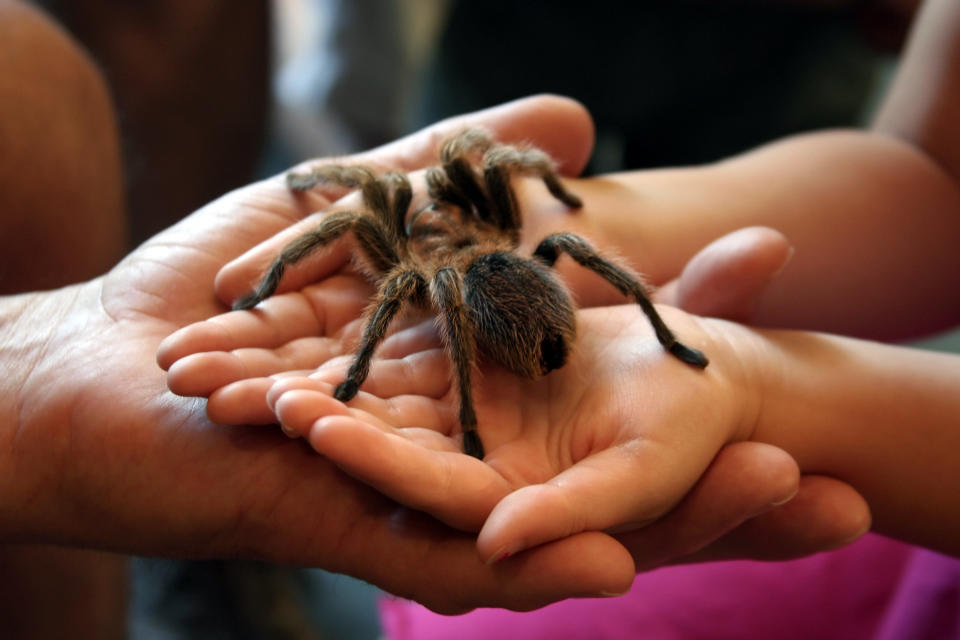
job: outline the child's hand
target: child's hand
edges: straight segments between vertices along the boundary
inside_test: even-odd
[[[326,366],[312,377],[278,381],[268,396],[288,434],[305,436],[314,449],[351,474],[402,503],[426,511],[453,526],[474,531],[482,524],[478,545],[484,560],[495,560],[533,546],[584,531],[624,531],[636,529],[663,516],[684,498],[726,443],[748,439],[757,408],[744,355],[755,348],[749,331],[725,323],[703,321],[670,308],[661,309],[683,341],[710,354],[712,364],[703,372],[683,364],[662,351],[641,311],[632,304],[580,312],[577,348],[566,366],[537,381],[527,381],[485,362],[475,380],[475,404],[487,455],[483,463],[460,453],[460,435],[447,358],[440,348],[399,359],[377,361],[363,393],[346,406],[330,395],[344,373],[342,366]],[[796,491],[795,476],[775,487],[771,502],[785,501]],[[429,339],[412,330],[398,339]]]
[[[686,556],[703,559],[733,557],[792,557],[831,548],[859,533],[863,517],[836,518],[837,511],[863,515],[863,500],[845,484],[823,477],[802,477],[798,499],[772,510],[796,489],[796,463],[779,449],[753,443],[740,443],[723,449],[693,490],[669,516],[653,525],[618,537],[633,553],[638,569],[651,567]],[[268,424],[277,421],[265,398],[276,379],[303,376],[336,354],[351,354],[361,327],[356,317],[368,299],[370,287],[360,279],[341,274],[296,292],[268,299],[253,312],[233,312],[187,327],[165,341],[161,356],[171,363],[169,383],[180,394],[209,396],[208,413],[215,421],[228,424]],[[725,236],[702,251],[687,265],[680,280],[657,291],[658,297],[708,313],[740,317],[749,316],[752,301],[789,256],[790,248],[781,235],[766,229],[747,229]],[[393,397],[417,388],[405,378],[412,362],[419,362],[418,370],[442,371],[438,384],[447,385],[447,357],[439,349],[400,360],[391,360],[439,345],[429,321],[419,328],[398,331],[381,345],[374,363],[374,376],[350,405],[350,413],[367,408],[398,428],[410,426],[456,428],[452,413],[440,420],[437,402],[422,396]],[[471,482],[454,487],[462,491],[431,498],[446,509],[445,518],[465,529],[478,530],[492,509],[513,488],[503,482],[477,491]],[[295,386],[340,382],[350,356],[344,355],[338,368],[326,369],[312,382],[290,382]],[[324,401],[335,414],[348,410],[328,397]],[[391,399],[387,405],[370,394]],[[444,447],[460,451],[446,440]],[[278,384],[273,398],[285,388]],[[419,431],[423,438],[435,437]]]

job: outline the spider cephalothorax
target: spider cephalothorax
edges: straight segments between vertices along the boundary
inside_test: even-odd
[[[288,174],[289,187],[302,191],[324,182],[361,190],[366,210],[332,212],[312,231],[294,240],[280,253],[255,291],[235,302],[234,309],[249,309],[274,293],[286,266],[351,231],[360,255],[377,288],[357,353],[344,381],[334,390],[337,400],[352,399],[367,376],[374,350],[384,337],[393,318],[406,302],[435,310],[455,369],[464,452],[482,459],[484,455],[472,399],[471,374],[478,349],[519,375],[535,378],[564,365],[575,336],[575,315],[571,298],[550,269],[562,252],[602,276],[624,294],[634,298],[653,324],[658,341],[672,354],[691,365],[706,367],[707,357],[677,341],[652,304],[637,276],[598,254],[584,239],[566,232],[545,237],[530,258],[517,254],[521,217],[510,179],[514,174],[532,174],[541,178],[553,196],[574,209],[582,205],[578,197],[566,190],[555,173],[551,159],[540,150],[496,144],[485,131],[471,128],[447,140],[440,151],[440,163],[425,173],[430,204],[408,215],[413,190],[406,176],[396,173],[379,174],[363,166],[323,165],[306,174]]]

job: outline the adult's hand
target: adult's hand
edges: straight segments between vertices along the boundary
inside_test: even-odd
[[[600,536],[582,537],[546,550],[532,561],[495,569],[482,565],[474,550],[474,540],[409,511],[344,475],[329,462],[272,429],[215,426],[205,417],[203,403],[171,394],[155,358],[160,341],[178,328],[226,311],[212,290],[215,275],[226,262],[327,202],[323,192],[293,197],[279,177],[230,193],[141,246],[104,277],[65,289],[3,299],[0,348],[5,370],[0,447],[5,479],[0,487],[0,535],[4,541],[45,541],[143,554],[195,557],[244,555],[350,573],[443,611],[459,611],[482,604],[529,608],[563,597],[625,590],[633,573],[624,570],[625,550]],[[436,141],[467,124],[483,124],[505,139],[528,138],[562,156],[564,144],[576,148],[566,157],[585,157],[590,143],[590,122],[581,107],[567,100],[539,97],[441,124],[366,157],[405,169],[434,156]],[[556,567],[564,577],[543,580],[545,566]]]

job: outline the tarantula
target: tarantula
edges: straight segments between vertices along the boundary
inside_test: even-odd
[[[575,336],[575,315],[570,296],[550,269],[562,252],[599,274],[625,295],[633,297],[650,320],[660,343],[678,359],[701,368],[709,363],[703,353],[680,343],[658,314],[636,276],[597,253],[582,237],[569,233],[557,233],[543,239],[530,258],[516,254],[522,220],[510,178],[515,174],[531,174],[540,178],[555,198],[573,209],[581,207],[581,200],[562,185],[548,156],[542,150],[497,144],[484,130],[469,129],[445,141],[440,152],[440,164],[425,172],[430,204],[408,215],[413,193],[407,176],[397,173],[378,174],[364,166],[324,165],[304,174],[288,173],[287,184],[294,190],[307,190],[323,182],[360,190],[367,210],[331,212],[315,229],[289,243],[276,258],[256,290],[236,301],[233,309],[249,309],[274,293],[286,267],[351,231],[355,237],[360,258],[378,289],[369,311],[360,346],[344,381],[336,388],[334,396],[343,402],[353,398],[368,374],[373,353],[404,303],[432,309],[440,316],[460,398],[459,416],[465,453],[482,459],[484,455],[472,398],[471,373],[478,348],[501,365],[522,376],[535,378],[564,365]]]

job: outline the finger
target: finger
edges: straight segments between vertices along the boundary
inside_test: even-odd
[[[306,371],[311,372],[323,363],[341,354],[342,346],[339,340],[323,338],[306,338],[292,341],[275,349],[261,349],[257,348],[239,349],[229,352],[218,351],[189,355],[175,362],[168,371],[167,382],[169,389],[179,395],[191,397],[208,397],[222,387],[249,378],[263,378],[291,371]]]
[[[438,151],[447,138],[469,127],[483,127],[489,130],[495,139],[509,143],[529,143],[543,150],[554,159],[561,175],[578,176],[588,161],[593,148],[594,130],[591,116],[580,103],[568,98],[552,95],[538,95],[522,98],[477,112],[453,117],[434,124],[421,131],[358,156],[360,162],[369,162],[403,171],[412,171],[437,162]]]
[[[678,279],[662,287],[658,292],[657,299],[697,315],[719,317],[741,321],[749,320],[766,286],[785,268],[793,253],[792,246],[780,232],[764,227],[750,227],[733,232],[713,242],[691,259]]]
[[[265,396],[267,405],[276,414],[278,400],[287,393],[294,391],[312,392],[318,395],[300,394],[300,406],[293,406],[292,397],[287,397],[286,416],[289,420],[284,422],[288,435],[305,436],[315,420],[329,413],[344,415],[353,415],[359,419],[376,418],[376,426],[384,430],[410,428],[427,429],[447,435],[456,429],[457,421],[455,409],[448,403],[417,395],[400,395],[393,397],[380,397],[362,391],[347,403],[343,403],[333,398],[336,383],[325,382],[313,376],[308,377],[291,375],[275,381]],[[307,414],[295,414],[291,412],[306,408]]]
[[[715,444],[684,452],[684,459],[679,462],[675,452],[668,450],[671,446],[649,440],[632,440],[601,451],[580,461],[545,483],[528,485],[513,492],[497,505],[478,536],[478,552],[489,561],[553,540],[586,530],[602,530],[625,526],[637,528],[661,516],[680,501],[708,465],[713,454],[720,447]]]
[[[870,508],[864,498],[849,485],[838,480],[822,476],[802,476],[799,491],[792,500],[745,522],[703,549],[681,560],[691,562],[732,559],[786,560],[838,548],[856,540],[869,530],[871,522]]]
[[[276,415],[291,432],[305,434],[311,446],[345,472],[402,504],[427,513],[455,528],[470,531],[477,530],[494,505],[510,490],[503,478],[483,462],[461,453],[459,441],[429,429],[396,429],[370,416],[361,416],[322,391],[292,389],[279,396],[275,404]]]
[[[451,381],[451,366],[448,354],[441,347],[426,351],[416,352],[402,358],[376,359],[371,362],[369,374],[360,389],[381,398],[388,398],[404,395],[415,395],[436,399],[443,398],[450,391]],[[353,355],[329,361],[322,366],[312,375],[315,379],[337,385],[346,378],[348,369],[354,359]]]
[[[633,554],[638,572],[648,570],[689,555],[705,547],[745,521],[791,499],[798,491],[800,475],[797,464],[787,453],[773,446],[751,442],[741,442],[724,447],[695,486],[673,510],[662,518],[640,529],[619,534],[618,538]]]
[[[270,377],[258,377],[242,379],[217,389],[208,397],[206,410],[208,418],[215,424],[226,425],[276,425],[278,421],[271,407],[267,402],[267,394],[277,381],[286,377],[301,378],[308,375],[310,371],[290,371]]]
[[[329,336],[339,334],[347,324],[355,320],[369,301],[369,287],[365,282],[359,287],[353,277],[337,277],[328,279],[299,293],[273,297],[252,310],[225,313],[180,329],[163,340],[158,349],[157,360],[160,367],[169,370],[174,362],[191,354],[255,347],[268,349],[275,348],[305,336]]]
[[[406,508],[395,513],[389,527],[376,530],[383,540],[371,540],[371,548],[396,549],[395,562],[383,563],[381,554],[364,553],[342,558],[343,570],[359,571],[363,577],[391,592],[416,601],[439,613],[450,615],[463,613],[480,606],[500,607],[521,611],[532,610],[569,597],[595,597],[625,593],[631,586],[634,576],[632,560],[626,550],[610,536],[594,532],[585,533],[546,545],[493,566],[483,565],[473,551],[474,537],[468,534],[452,534],[449,529],[434,520]],[[410,580],[411,575],[420,576],[419,580]]]
[[[593,126],[589,115],[582,105],[572,100],[555,96],[533,96],[474,113],[445,120],[416,133],[384,146],[349,158],[349,163],[366,164],[408,172],[436,163],[439,149],[445,139],[466,128],[479,125],[488,128],[497,139],[506,142],[529,142],[547,152],[556,160],[560,173],[574,176],[582,170],[589,158],[593,143]],[[280,229],[273,227],[259,239],[267,241],[223,267],[216,277],[215,288],[218,297],[227,305],[249,291],[284,245],[306,229],[300,225],[267,240]],[[334,272],[349,259],[349,243],[340,242],[308,259],[284,276],[279,291],[289,291]],[[342,195],[342,190],[323,192],[333,201]],[[317,166],[321,162],[310,162],[310,166]],[[304,210],[302,204],[297,210]]]
[[[443,341],[434,318],[397,331],[389,336],[378,350],[378,357],[386,359],[398,359],[416,353],[443,348]]]

